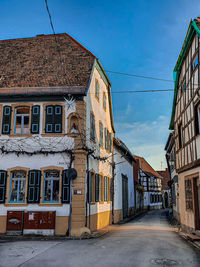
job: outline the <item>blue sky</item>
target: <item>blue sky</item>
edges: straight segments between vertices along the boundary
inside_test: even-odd
[[[182,45],[190,19],[200,16],[200,0],[139,0],[113,1],[65,0],[48,0],[49,7],[52,17],[56,33],[68,32],[98,57],[106,70],[150,76],[172,80],[174,67]],[[165,165],[164,148],[169,132],[168,128],[171,112],[173,96],[172,92],[161,93],[117,94],[112,94],[116,135],[121,138],[134,153],[144,157],[150,162],[155,169],[161,169],[161,160]],[[47,34],[52,33],[49,22],[44,0],[0,0],[0,39],[5,39],[34,36],[38,34]],[[112,91],[140,90],[153,89],[173,89],[173,83],[129,77],[108,73],[112,86]]]

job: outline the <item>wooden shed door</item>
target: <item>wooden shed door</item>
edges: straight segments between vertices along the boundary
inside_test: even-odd
[[[11,231],[18,232],[22,233],[23,225],[23,211],[7,211],[7,231]]]
[[[126,176],[122,175],[122,202],[123,214],[123,218],[126,218],[128,215],[128,178]]]

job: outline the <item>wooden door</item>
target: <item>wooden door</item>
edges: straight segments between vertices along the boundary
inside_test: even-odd
[[[16,232],[22,233],[23,225],[23,211],[7,211],[7,231]]]
[[[126,218],[128,215],[128,178],[126,176],[122,175],[122,202],[123,214],[123,218]]]

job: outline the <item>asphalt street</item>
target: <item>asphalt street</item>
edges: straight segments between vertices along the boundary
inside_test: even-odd
[[[26,267],[31,266],[38,267],[53,266],[94,267],[111,266],[115,267],[122,266],[127,266],[142,267],[149,266],[153,267],[160,266],[184,266],[193,267],[200,266],[200,251],[189,244],[180,237],[175,229],[168,224],[166,217],[166,212],[162,210],[152,211],[128,223],[121,225],[111,226],[109,233],[98,239],[76,240],[54,241],[30,241],[0,242],[0,267],[6,267],[21,266]]]

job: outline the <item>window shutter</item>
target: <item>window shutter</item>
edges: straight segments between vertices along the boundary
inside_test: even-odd
[[[99,174],[96,174],[95,177],[95,202],[99,202]]]
[[[109,137],[110,141],[109,144],[110,142],[110,146],[109,149],[110,147],[109,151],[111,154],[112,150],[112,144],[113,146],[112,141],[112,133],[109,133]]]
[[[105,130],[105,149],[107,150],[108,145],[107,142],[108,144],[107,133],[107,128],[103,129]]]
[[[30,172],[29,170],[28,187],[28,191],[27,202],[30,203],[39,203],[40,201],[40,190],[41,176],[41,172],[38,170],[31,170]]]
[[[69,203],[70,201],[70,181],[68,175],[68,170],[64,170],[62,174],[62,198],[61,196],[62,203]]]
[[[40,107],[39,105],[35,105],[32,107],[31,118],[31,133],[36,134],[40,133],[39,132],[40,124]]]
[[[3,109],[3,113],[2,128],[2,134],[10,134],[11,117],[11,110],[12,112],[11,106],[4,106]]]
[[[62,112],[63,114],[62,110],[62,106],[57,105],[55,106],[54,107],[54,114],[53,131],[56,133],[62,133]]]
[[[200,122],[200,116],[199,118],[200,114],[198,114],[198,106],[195,106],[194,112],[195,122],[195,133],[197,136],[200,132],[200,125],[199,120]]]
[[[91,203],[92,201],[92,173],[90,172],[88,172],[88,202]]]
[[[0,171],[0,203],[5,203],[6,191],[7,174],[7,172],[2,170],[1,170]]]
[[[46,107],[46,111],[45,126],[45,133],[53,133],[53,129],[54,123],[53,119],[54,115],[54,107],[52,106],[48,106]]]
[[[104,176],[104,201],[108,201],[108,183],[107,178],[108,177]]]

